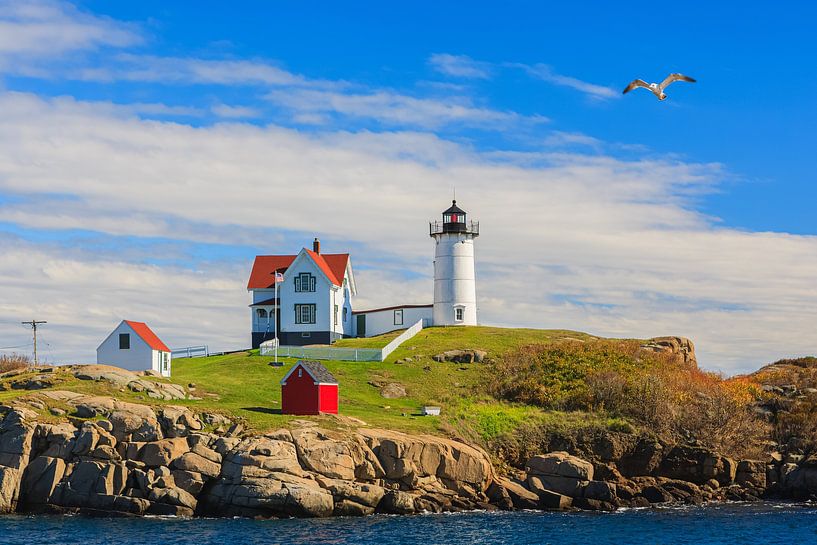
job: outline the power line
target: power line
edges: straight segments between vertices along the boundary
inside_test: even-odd
[[[30,325],[33,330],[33,340],[34,358],[34,362],[35,366],[38,365],[37,344],[37,326],[40,324],[46,324],[48,321],[42,321],[33,320],[29,321],[24,321],[20,323],[26,325]]]
[[[21,345],[4,347],[0,347],[0,350],[6,350],[11,349],[22,348],[30,346],[34,343],[30,342],[29,342],[28,343]]]

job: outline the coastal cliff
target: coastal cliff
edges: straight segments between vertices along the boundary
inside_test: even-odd
[[[817,428],[813,425],[817,396],[817,359],[782,360],[748,376],[727,378],[698,369],[693,343],[681,336],[639,340],[600,339],[576,332],[466,328],[424,331],[389,362],[365,363],[325,362],[342,379],[342,415],[299,417],[282,414],[279,382],[286,370],[251,352],[182,361],[174,365],[174,381],[99,365],[49,367],[22,364],[0,375],[0,507],[6,513],[68,513],[199,516],[306,517],[492,509],[608,510],[668,503],[699,503],[767,498],[806,500],[817,494]],[[417,415],[417,408],[427,404],[444,407],[439,418]]]
[[[8,408],[0,426],[0,512],[97,512],[130,514],[234,516],[297,516],[364,515],[379,512],[406,514],[424,510],[474,509],[488,506],[487,490],[495,478],[487,453],[478,448],[443,438],[372,429],[344,432],[321,429],[306,420],[300,428],[257,435],[239,436],[242,427],[214,414],[198,415],[180,406],[165,406],[157,413],[148,406],[60,391],[48,391],[41,397],[67,402],[90,420],[56,423],[38,422],[36,413],[20,404]],[[220,434],[203,432],[208,423],[230,424],[229,430]]]
[[[305,420],[290,428],[263,434],[242,434],[241,425],[214,413],[197,414],[184,407],[169,405],[157,410],[145,405],[57,390],[43,392],[1,409],[5,413],[0,426],[0,511],[7,513],[71,513],[141,515],[283,517],[317,517],[385,513],[404,514],[476,509],[570,509],[611,510],[621,506],[645,506],[667,502],[700,503],[708,501],[753,500],[771,493],[786,497],[808,497],[817,485],[817,468],[811,458],[736,461],[702,448],[665,444],[652,439],[614,432],[561,445],[581,457],[561,450],[532,456],[522,468],[506,468],[504,476],[494,469],[489,455],[480,448],[450,439],[377,429],[329,430]],[[68,404],[79,417],[57,423],[43,422],[27,404],[42,406],[51,401]]]

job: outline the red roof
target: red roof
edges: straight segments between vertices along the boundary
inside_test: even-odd
[[[270,255],[266,256],[256,256],[247,287],[249,289],[261,289],[274,287],[274,273],[277,271],[284,272],[291,264],[297,256],[293,255]]]
[[[125,321],[136,333],[143,340],[149,345],[152,349],[167,352],[171,351],[145,323],[125,320]]]
[[[272,255],[268,256],[256,256],[248,284],[247,289],[264,289],[274,287],[274,275],[275,271],[284,272],[290,266],[297,256],[293,255]],[[349,259],[349,254],[318,254],[306,248],[308,254],[334,285],[341,286]]]

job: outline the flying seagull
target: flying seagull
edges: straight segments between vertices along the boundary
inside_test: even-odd
[[[663,80],[660,84],[654,83],[648,83],[640,79],[635,79],[624,89],[623,93],[625,94],[634,89],[639,87],[647,89],[651,92],[660,100],[665,100],[668,96],[663,92],[670,84],[676,81],[684,81],[693,83],[697,80],[679,73],[672,73]]]

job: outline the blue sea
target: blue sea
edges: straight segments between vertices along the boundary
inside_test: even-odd
[[[424,545],[489,544],[527,545],[531,544],[741,544],[817,544],[817,506],[762,503],[711,506],[628,510],[611,513],[474,512],[454,514],[406,516],[374,516],[363,518],[260,520],[238,519],[106,518],[89,518],[76,516],[22,516],[0,517],[0,545],[114,545],[129,544],[156,545],[256,545],[296,544],[369,545],[420,544]]]

